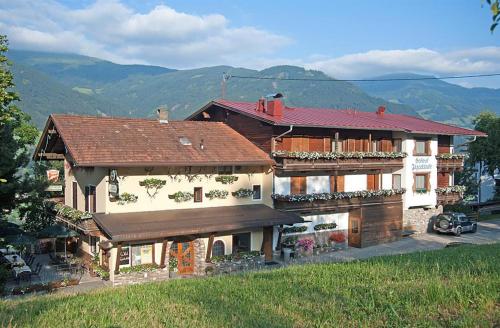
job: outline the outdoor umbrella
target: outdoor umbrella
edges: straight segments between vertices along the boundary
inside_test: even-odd
[[[22,234],[14,235],[10,235],[5,237],[4,239],[7,244],[14,246],[19,246],[34,245],[38,242],[37,238],[25,233],[20,233]]]
[[[18,225],[10,222],[4,221],[0,221],[0,237],[3,237],[11,235],[16,235],[20,234],[24,232]]]
[[[38,233],[38,236],[44,238],[64,238],[65,240],[64,246],[65,250],[65,258],[67,257],[66,240],[67,238],[71,237],[75,237],[79,235],[78,233],[65,227],[66,226],[58,225],[53,225],[45,228]]]

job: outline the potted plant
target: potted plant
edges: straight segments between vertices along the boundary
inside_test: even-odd
[[[302,256],[311,256],[313,253],[314,244],[315,244],[313,239],[305,238],[300,240],[299,240],[296,245],[299,251],[299,254]]]
[[[176,257],[170,257],[169,260],[169,277],[171,278],[175,278],[177,277],[178,267],[178,261]]]
[[[335,249],[341,249],[345,248],[346,239],[344,233],[339,231],[335,231],[337,232],[333,232],[330,236],[329,239]]]

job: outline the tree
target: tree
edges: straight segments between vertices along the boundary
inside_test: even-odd
[[[38,131],[30,122],[30,117],[19,109],[14,103],[19,100],[19,96],[13,89],[14,87],[13,76],[9,69],[10,63],[5,55],[8,50],[8,42],[6,36],[0,35],[0,155],[0,211],[11,210],[15,205],[16,195],[19,195],[20,179],[19,171],[29,163],[29,148],[34,142],[38,135]]]
[[[500,22],[500,0],[486,0],[486,1],[490,7],[490,9],[492,13],[492,24],[490,27],[490,31],[493,33],[495,29]]]

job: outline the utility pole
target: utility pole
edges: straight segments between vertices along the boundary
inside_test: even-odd
[[[224,72],[222,76],[221,85],[221,99],[225,99],[226,89],[226,82],[229,80],[230,76],[230,75],[225,72]]]

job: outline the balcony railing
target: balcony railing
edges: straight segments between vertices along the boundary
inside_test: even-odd
[[[334,152],[292,152],[280,151],[273,153],[278,169],[282,171],[311,171],[334,170],[342,170],[347,171],[362,170],[390,169],[394,170],[403,168],[403,160],[406,156],[406,153],[398,152],[354,152],[350,153]]]
[[[454,186],[444,187],[436,189],[437,199],[437,203],[442,205],[447,204],[453,204],[461,202],[463,198],[463,192],[464,194],[466,188],[463,186],[456,185]]]
[[[406,189],[396,189],[394,190],[362,191],[352,192],[319,193],[313,194],[303,194],[287,195],[273,194],[274,207],[281,210],[292,211],[332,210],[342,208],[358,207],[370,204],[382,204],[398,202],[402,202],[402,195]]]
[[[464,156],[460,154],[440,154],[436,156],[437,161],[437,165],[438,171],[460,171],[463,169],[464,163]]]

